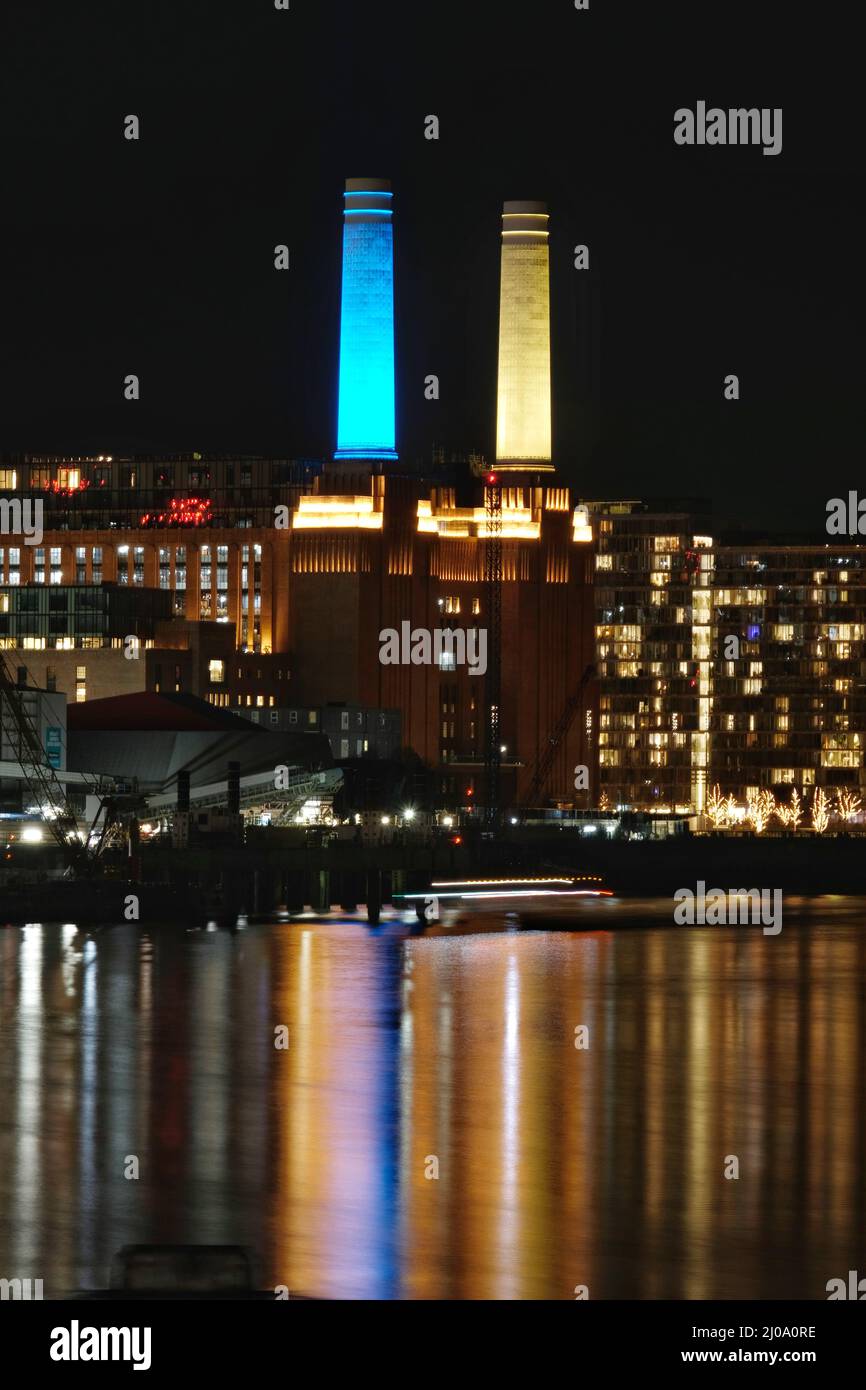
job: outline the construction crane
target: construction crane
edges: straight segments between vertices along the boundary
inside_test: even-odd
[[[66,787],[46,758],[39,734],[23,697],[27,688],[14,679],[4,655],[0,649],[0,749],[14,752],[13,761],[18,762],[34,803],[38,804],[54,839],[62,851],[69,870],[76,875],[92,871],[95,859],[79,836],[77,816],[68,798]]]
[[[536,761],[530,781],[521,804],[526,808],[537,806],[542,793],[545,788],[556,757],[562,747],[571,727],[575,714],[583,702],[584,689],[595,674],[595,666],[590,664],[585,669],[576,691],[569,697],[554,729],[548,738],[547,744],[542,748]]]
[[[484,820],[488,830],[497,830],[500,820],[501,783],[501,680],[502,522],[502,486],[498,475],[491,471],[484,475],[485,520],[486,524],[485,563],[485,591],[487,614],[487,652],[485,744],[485,795]]]

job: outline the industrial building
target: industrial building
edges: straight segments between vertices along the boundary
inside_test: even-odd
[[[593,766],[591,531],[555,472],[551,448],[548,216],[542,203],[506,203],[503,210],[498,371],[496,465],[426,478],[400,458],[395,413],[394,196],[385,179],[349,179],[345,191],[338,414],[334,457],[322,469],[308,461],[176,456],[154,459],[28,457],[9,461],[2,474],[5,493],[44,500],[44,543],[0,547],[0,593],[78,586],[164,592],[167,598],[144,635],[142,664],[127,660],[116,624],[94,634],[78,616],[23,634],[20,599],[6,599],[10,621],[0,636],[12,664],[24,658],[42,683],[51,680],[76,703],[113,692],[192,692],[221,708],[247,711],[322,710],[335,703],[357,711],[399,711],[402,744],[439,772],[438,795],[448,804],[481,802],[493,762],[503,804],[573,798],[575,765]],[[484,630],[493,669],[473,672],[446,654],[434,665],[385,665],[380,661],[381,633],[406,622],[414,629]]]
[[[400,710],[371,709],[334,702],[318,708],[298,707],[271,709],[239,708],[236,713],[259,725],[281,732],[318,732],[327,737],[334,760],[354,759],[393,760],[399,758],[402,750]]]
[[[292,644],[299,688],[309,704],[334,699],[401,711],[404,743],[439,772],[439,794],[445,804],[482,804],[490,766],[489,731],[495,726],[503,805],[516,805],[528,798],[573,800],[576,764],[593,765],[591,530],[556,475],[551,456],[548,218],[542,203],[506,203],[503,210],[496,462],[445,486],[424,484],[395,458],[392,418],[393,309],[390,271],[394,231],[394,203],[383,180],[349,180],[346,189],[343,297],[368,326],[362,349],[351,341],[341,355],[339,447],[309,495],[301,498],[294,513],[291,556]],[[437,663],[381,661],[382,635],[406,623],[416,632],[483,630],[489,642],[488,669],[482,674],[444,652]],[[349,364],[354,350],[379,366],[359,396]]]
[[[724,530],[696,503],[620,499],[578,503],[557,470],[552,433],[549,217],[543,202],[507,201],[502,209],[498,343],[490,340],[496,366],[495,459],[467,458],[422,469],[401,456],[394,379],[400,357],[394,290],[394,244],[399,231],[398,201],[384,178],[351,178],[344,191],[338,399],[333,455],[327,461],[191,454],[130,459],[25,457],[4,461],[0,480],[5,499],[43,503],[43,536],[0,536],[0,649],[33,689],[62,692],[73,707],[117,695],[192,695],[272,732],[310,731],[327,737],[334,760],[418,758],[432,774],[439,807],[524,812],[531,808],[615,808],[689,815],[705,811],[712,790],[745,799],[766,787],[783,799],[792,787],[863,788],[866,726],[866,595],[861,548],[846,540],[760,541]],[[418,637],[415,645],[386,656],[388,633]],[[484,660],[467,661],[462,644],[475,643]]]
[[[315,733],[288,733],[260,728],[228,711],[216,709],[190,695],[144,693],[92,701],[71,707],[68,730],[69,764],[96,785],[122,788],[125,795],[138,797],[138,818],[177,823],[177,811],[193,818],[194,827],[206,824],[213,815],[246,815],[251,824],[292,822],[305,812],[312,821],[331,803],[341,781],[339,769],[334,767],[327,740]],[[97,808],[96,803],[89,809],[91,819]]]

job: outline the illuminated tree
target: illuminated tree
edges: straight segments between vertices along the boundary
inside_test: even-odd
[[[727,822],[732,825],[736,819],[736,813],[738,809],[738,804],[733,794],[729,794],[725,803],[725,810]]]
[[[752,824],[756,834],[762,834],[776,809],[776,803],[772,793],[763,788],[757,796],[750,799],[747,806],[747,818]]]
[[[836,809],[843,822],[850,823],[861,810],[861,802],[859,794],[844,788],[837,796]]]
[[[818,787],[815,791],[812,803],[811,812],[812,826],[816,833],[821,834],[827,829],[829,822],[829,806],[826,794],[822,788]]]
[[[606,790],[602,790],[599,801],[599,810],[604,813],[610,809],[610,801]]]
[[[721,829],[726,823],[728,818],[727,811],[728,801],[722,798],[720,788],[717,783],[712,789],[707,804],[707,814],[715,830]]]
[[[781,820],[793,830],[797,830],[802,819],[803,809],[799,793],[794,787],[789,804],[780,808],[778,813]]]

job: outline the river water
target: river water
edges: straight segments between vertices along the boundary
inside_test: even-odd
[[[824,899],[774,937],[753,928],[674,928],[647,905],[646,925],[617,928],[617,904],[606,905],[608,930],[578,933],[489,930],[414,936],[396,920],[377,930],[338,915],[230,933],[123,925],[93,933],[62,924],[0,929],[0,1277],[43,1278],[45,1298],[106,1286],[113,1252],[129,1242],[242,1243],[254,1252],[259,1286],[330,1298],[571,1299],[580,1285],[594,1298],[826,1298],[826,1281],[866,1267],[866,937],[863,900]]]

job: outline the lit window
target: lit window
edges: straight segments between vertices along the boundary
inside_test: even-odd
[[[224,683],[225,677],[225,664],[223,660],[219,659],[211,659],[208,664],[209,678],[211,684],[219,684]]]

